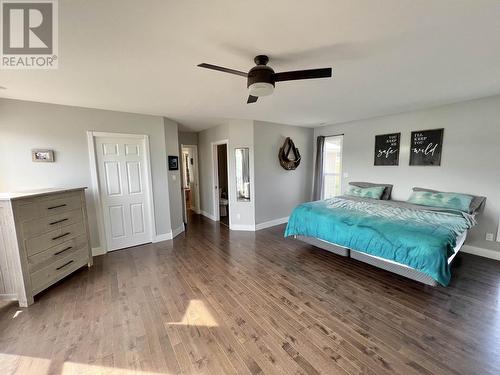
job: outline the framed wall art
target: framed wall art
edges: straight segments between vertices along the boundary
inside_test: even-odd
[[[54,162],[54,151],[49,149],[33,149],[32,151],[31,149],[32,157],[32,161],[35,162]]]
[[[375,141],[374,164],[376,166],[395,166],[399,165],[399,161],[400,143],[401,133],[390,133],[392,134],[375,135]]]
[[[413,131],[411,134],[410,157],[410,166],[441,166],[441,160],[444,128],[439,129]]]

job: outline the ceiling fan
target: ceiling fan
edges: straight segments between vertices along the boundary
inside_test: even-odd
[[[284,81],[308,79],[321,78],[327,78],[332,76],[332,68],[313,69],[283,72],[279,73],[275,73],[273,69],[266,64],[269,62],[269,57],[265,55],[259,55],[254,58],[256,65],[247,73],[232,69],[205,63],[198,64],[198,67],[210,69],[237,75],[242,76],[247,78],[247,86],[249,93],[247,103],[255,103],[260,96],[267,96],[273,93],[276,82]]]

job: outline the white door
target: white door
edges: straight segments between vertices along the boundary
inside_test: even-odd
[[[151,242],[149,202],[148,190],[146,185],[147,175],[144,139],[123,137],[97,137],[95,143],[100,195],[103,214],[106,238],[109,251]]]

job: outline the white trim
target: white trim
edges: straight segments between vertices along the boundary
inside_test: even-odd
[[[163,234],[157,235],[154,238],[152,242],[153,243],[163,242],[164,241],[171,240],[183,232],[184,232],[185,228],[184,223],[182,223],[182,225],[177,228],[173,229],[173,230]]]
[[[212,215],[212,214],[202,210],[200,210],[200,214],[206,217],[211,220],[216,221],[217,221],[214,215]]]
[[[261,223],[255,225],[255,230],[259,230],[275,226],[283,224],[288,222],[289,218],[288,216],[286,217],[284,217],[268,221]]]
[[[232,227],[231,225],[230,230],[237,231],[255,231],[256,229],[254,225],[248,225],[236,224],[232,224]]]
[[[91,133],[94,137],[113,137],[126,138],[145,139],[143,138],[148,136],[143,134],[124,133],[104,132],[92,131],[88,131],[87,134]]]
[[[104,227],[104,223],[101,200],[100,198],[99,183],[97,168],[97,159],[95,151],[95,132],[91,131],[87,131],[87,137],[89,157],[89,161],[91,176],[91,193],[93,197],[96,214],[96,218],[98,230],[99,241],[100,245],[98,248],[100,248],[103,254],[107,253],[107,242]]]
[[[461,249],[464,253],[467,253],[487,258],[498,260],[500,260],[500,251],[498,251],[482,248],[477,247],[465,244],[464,244]]]
[[[174,238],[183,232],[184,232],[185,228],[184,223],[182,223],[182,225],[177,228],[173,229],[172,232],[172,238]]]
[[[145,150],[146,168],[147,180],[145,181],[148,193],[146,197],[147,204],[149,205],[150,220],[150,236],[151,242],[156,235],[156,225],[154,205],[154,198],[152,186],[151,160],[150,155],[150,143],[148,135],[143,135],[144,139],[143,139]]]
[[[170,230],[170,232],[158,235],[155,236],[152,242],[153,243],[155,243],[170,240],[172,239],[172,233]]]
[[[151,163],[149,141],[149,136],[144,134],[132,134],[105,132],[87,131],[87,138],[92,186],[92,194],[94,201],[96,212],[100,246],[101,252],[104,254],[108,252],[108,245],[104,227],[104,216],[103,216],[97,167],[97,160],[95,146],[95,139],[99,137],[110,137],[127,138],[142,139],[144,144],[144,155],[146,167],[146,187],[147,191],[146,202],[149,208],[150,215],[149,219],[150,225],[149,241],[153,242],[156,238],[156,225],[154,207],[153,201],[154,199],[152,187],[152,182]]]
[[[498,222],[498,227],[496,241],[499,242],[500,242],[500,217],[499,215]]]
[[[328,173],[329,175],[340,176],[340,191],[343,192],[343,184],[344,186],[343,179],[343,149],[344,147],[343,142],[344,134],[335,135],[325,136],[325,144],[328,138],[340,138],[340,168],[338,173]],[[323,151],[323,159],[322,174],[323,174],[321,178],[322,182],[321,191],[320,195],[322,200],[325,199],[324,183],[325,181],[325,155],[326,147]],[[315,181],[313,181],[314,186]]]
[[[97,246],[99,247],[94,247],[90,250],[92,250],[92,255],[93,257],[103,255],[107,253],[101,246]]]

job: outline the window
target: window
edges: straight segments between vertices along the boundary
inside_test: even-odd
[[[343,135],[327,137],[326,136],[324,145],[323,172],[323,199],[327,199],[341,194],[341,185],[342,163],[342,151]]]

